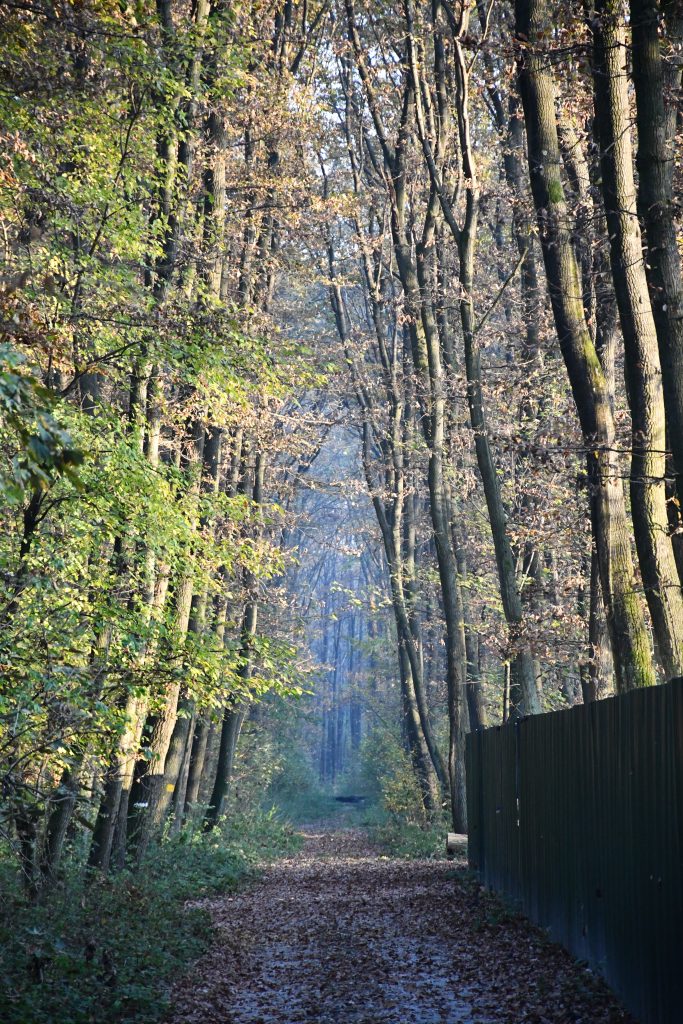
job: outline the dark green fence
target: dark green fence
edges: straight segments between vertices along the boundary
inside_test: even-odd
[[[681,1024],[683,1020],[683,678],[665,685],[491,729],[467,736],[467,763],[470,865],[485,884],[520,901],[526,915],[549,931],[549,935],[604,976],[633,1014],[645,1024]]]

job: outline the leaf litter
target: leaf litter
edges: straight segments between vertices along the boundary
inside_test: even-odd
[[[303,848],[296,856],[270,864],[259,878],[239,892],[200,902],[210,913],[215,932],[212,948],[174,987],[168,1024],[477,1024],[634,1024],[603,983],[559,946],[485,890],[467,872],[463,861],[403,860],[382,856],[361,829],[306,828]]]

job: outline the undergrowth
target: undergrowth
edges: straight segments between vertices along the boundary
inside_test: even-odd
[[[291,828],[271,814],[237,815],[209,834],[190,830],[164,840],[138,871],[85,878],[76,861],[66,865],[62,881],[45,900],[37,905],[26,900],[9,858],[0,862],[0,1020],[6,1024],[150,1024],[161,1019],[167,1009],[166,984],[205,949],[211,937],[208,912],[185,902],[230,889],[254,872],[263,861],[295,849],[300,841]]]
[[[446,859],[446,849],[447,823],[436,822],[428,824],[421,824],[392,819],[379,823],[370,825],[369,830],[372,841],[388,854],[409,859]]]
[[[361,764],[358,785],[369,798],[365,819],[362,823],[368,828],[372,841],[388,854],[399,857],[441,859],[446,857],[446,838],[449,827],[446,811],[438,812],[431,820],[426,815],[418,783],[411,762],[400,735],[385,728],[374,728],[364,739],[361,750]]]

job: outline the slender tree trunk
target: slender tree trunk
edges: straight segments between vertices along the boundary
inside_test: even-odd
[[[611,655],[606,628],[597,555],[594,549],[591,555],[589,589],[589,659],[587,665],[581,665],[581,685],[584,704],[609,695],[613,690],[613,677]]]
[[[662,381],[656,331],[650,303],[637,213],[630,132],[630,115],[627,86],[626,37],[621,5],[617,0],[596,0],[591,22],[594,44],[594,82],[596,115],[601,147],[602,189],[609,233],[612,273],[625,346],[627,386],[632,423],[631,500],[635,539],[643,582],[653,624],[657,648],[667,679],[680,675],[683,670],[683,599],[668,526],[665,486],[666,464],[666,435]]]
[[[411,317],[410,333],[415,370],[424,392],[422,421],[429,452],[428,480],[431,518],[434,534],[446,625],[447,680],[449,721],[448,766],[452,818],[455,831],[466,832],[465,778],[464,773],[464,740],[467,710],[466,699],[467,661],[461,588],[451,533],[453,514],[445,479],[445,448],[446,406],[443,369],[438,329],[429,304],[421,292],[417,266],[413,263],[409,246],[400,240],[397,229],[397,261]]]
[[[242,727],[247,716],[247,706],[239,705],[225,710],[221,730],[215,781],[213,790],[205,816],[205,826],[207,830],[213,828],[218,822],[225,812],[225,800],[227,796],[232,778],[235,755]]]
[[[577,408],[587,450],[587,464],[592,516],[618,691],[654,684],[655,678],[643,610],[636,592],[630,545],[630,532],[617,461],[614,455],[614,425],[608,386],[586,321],[583,307],[581,281],[572,245],[571,225],[562,185],[552,66],[545,53],[551,20],[546,0],[516,0],[516,27],[519,80],[527,130],[528,156],[532,189],[555,324]]]
[[[129,801],[142,731],[147,713],[149,694],[135,694],[128,695],[124,711],[125,727],[118,743],[114,758],[105,778],[103,794],[95,823],[89,857],[89,866],[107,870],[112,861],[118,869],[125,863]],[[151,591],[146,600],[151,617],[157,617],[165,604],[169,576],[162,570],[155,586],[151,585]],[[141,668],[155,655],[156,649],[142,651],[140,661]]]
[[[410,317],[409,332],[414,366],[421,392],[423,430],[429,453],[428,479],[431,518],[433,527],[446,626],[446,650],[449,726],[448,757],[449,786],[453,827],[460,832],[466,831],[466,814],[464,760],[464,740],[467,709],[466,702],[467,660],[461,590],[451,532],[453,513],[444,474],[446,415],[446,402],[440,338],[431,305],[422,290],[419,275],[424,269],[424,253],[431,235],[429,223],[425,228],[417,260],[413,260],[411,247],[405,236],[404,211],[400,203],[393,214],[394,251]]]
[[[463,583],[461,590],[463,603],[463,623],[464,621],[467,661],[467,702],[469,717],[470,731],[477,731],[487,727],[487,714],[481,682],[479,663],[479,637],[472,620],[469,597],[467,556],[463,542],[454,539],[454,543],[458,565],[458,570]]]
[[[183,814],[185,818],[191,814],[198,803],[201,780],[205,765],[211,725],[208,713],[200,714],[195,728],[191,750]]]
[[[417,606],[416,547],[415,492],[413,487],[408,494],[404,485],[402,489],[403,497],[402,536],[400,528],[394,534],[394,544],[400,546],[403,573],[399,578],[399,592],[401,578],[404,584],[402,593],[397,593],[399,619],[403,625],[404,642],[412,647],[411,672],[415,696],[422,732],[443,796],[448,797],[449,781],[446,767],[433,730],[426,694],[422,632]],[[415,441],[415,433],[412,406],[407,403],[403,445],[404,455],[404,472],[411,473],[409,452]]]
[[[683,12],[679,0],[630,0],[634,84],[637,104],[638,155],[638,212],[644,225],[647,250],[646,269],[659,346],[669,437],[674,460],[679,502],[683,504],[683,280],[678,242],[674,180],[676,157],[676,124],[681,85],[681,43],[683,39]]]
[[[216,775],[210,800],[204,819],[206,829],[213,828],[223,813],[225,800],[231,780],[235,751],[248,706],[245,695],[240,694],[236,703],[226,706],[222,723]],[[242,687],[246,691],[253,672],[254,660],[253,642],[256,634],[258,615],[258,599],[255,589],[255,580],[248,574],[246,581],[247,591],[252,591],[247,600],[241,626],[241,640],[238,672]],[[261,509],[265,474],[265,455],[258,451],[255,457],[252,499],[256,507]]]
[[[409,715],[414,704],[420,717],[417,735],[422,737],[444,796],[449,790],[449,780],[446,768],[433,731],[424,686],[424,674],[417,618],[415,614],[415,533],[411,507],[406,509],[406,476],[410,468],[405,452],[412,442],[413,423],[410,403],[397,394],[395,366],[383,354],[383,365],[389,401],[391,424],[387,441],[384,445],[387,462],[385,469],[391,481],[389,485],[390,499],[385,503],[373,482],[370,457],[372,426],[372,413],[367,392],[357,370],[349,342],[349,324],[341,290],[335,279],[334,253],[330,243],[328,252],[331,281],[330,297],[339,336],[354,374],[358,404],[363,418],[362,453],[364,472],[382,536],[389,573],[393,608],[396,622],[399,655],[408,658],[410,672],[403,672],[405,714]],[[429,802],[428,813],[434,808],[432,779],[427,786],[424,782],[429,776],[429,768],[422,765],[421,742],[413,751],[413,761],[423,782],[422,793]],[[378,306],[373,302],[373,314],[380,351],[386,353]],[[366,272],[366,285],[370,284],[370,274]]]
[[[407,22],[410,29],[408,51],[416,103],[418,130],[431,176],[432,186],[457,246],[459,261],[457,286],[461,326],[464,341],[468,404],[478,467],[482,479],[495,553],[503,609],[509,629],[513,660],[512,712],[515,716],[540,712],[540,704],[533,658],[523,637],[523,608],[517,581],[515,560],[508,532],[507,517],[501,495],[499,477],[491,449],[483,400],[481,358],[474,313],[474,260],[476,248],[479,200],[477,172],[470,132],[469,97],[469,72],[461,41],[468,31],[469,13],[464,8],[458,37],[453,40],[455,56],[456,105],[462,172],[465,183],[465,212],[462,225],[458,225],[437,167],[437,162],[428,138],[420,97],[425,93],[413,32],[412,0],[406,0],[405,6]],[[423,319],[428,283],[425,268],[428,247],[432,249],[432,240],[425,231],[418,250],[417,271],[422,299]],[[438,86],[445,89],[445,73],[439,40],[437,3],[435,7],[435,74]],[[430,328],[425,324],[426,345],[431,349]],[[435,360],[430,356],[430,369]],[[443,148],[443,141],[436,147]]]
[[[56,879],[68,830],[77,801],[80,784],[79,771],[81,766],[80,761],[75,771],[67,770],[63,772],[59,787],[50,800],[50,811],[42,846],[40,862],[41,876],[41,890],[50,885]]]
[[[184,795],[177,791],[186,757],[191,748],[196,720],[196,705],[194,699],[186,694],[179,699],[176,719],[165,762],[163,784],[160,789],[153,815],[153,827],[157,830],[162,826],[176,797],[178,798],[182,818],[182,809],[184,805]],[[222,431],[212,427],[206,434],[203,445],[203,472],[199,490],[206,494],[217,494],[220,474]],[[195,595],[192,601],[188,627],[188,634],[200,634],[205,626],[206,606],[208,599],[207,584],[202,592]],[[206,520],[200,520],[200,528],[206,528]],[[185,772],[185,784],[188,777]]]
[[[164,703],[158,714],[147,721],[146,728],[148,733],[146,745],[149,755],[149,762],[139,764],[140,772],[135,790],[135,813],[136,855],[139,861],[143,856],[159,824],[158,809],[162,802],[165,779],[166,761],[177,719],[181,682],[178,670],[179,666],[175,660],[171,667],[174,678],[164,686]],[[180,574],[173,599],[174,603],[173,635],[178,645],[177,659],[181,657],[190,621],[194,588],[194,573],[191,567]],[[205,436],[204,424],[198,421],[193,426],[185,459],[185,472],[188,482],[188,494],[198,500],[201,484],[201,473]],[[191,563],[192,553],[186,552]]]
[[[400,646],[399,651],[399,669],[401,684],[402,714],[402,724],[406,745],[420,790],[423,808],[427,818],[431,817],[437,804],[438,790],[434,783],[435,775],[431,769],[430,760],[421,728],[420,719],[415,696],[411,665],[405,646]]]
[[[327,781],[328,759],[327,749],[328,743],[329,689],[329,672],[324,673],[324,689],[321,685],[320,696],[322,710],[319,761],[319,780],[324,785]],[[321,618],[322,641],[321,662],[323,666],[327,666],[330,646],[329,642],[330,622],[328,615],[324,614]]]

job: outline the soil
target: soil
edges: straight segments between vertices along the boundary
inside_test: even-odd
[[[511,912],[469,876],[462,861],[407,860],[387,857],[369,843],[366,832],[352,829],[307,828],[303,848],[295,857],[272,864],[244,890],[207,902],[215,929],[215,940],[207,955],[173,988],[172,1024],[400,1024],[634,1024],[602,983],[525,920]]]

